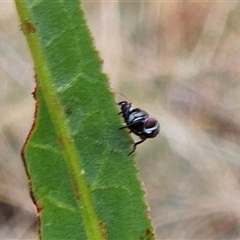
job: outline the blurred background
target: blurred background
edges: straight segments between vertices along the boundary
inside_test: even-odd
[[[157,138],[148,140],[137,148],[136,160],[139,170],[139,176],[143,182],[157,239],[240,239],[240,54],[240,3],[231,1],[202,1],[197,2],[181,1],[102,1],[82,1],[88,23],[104,65],[104,72],[108,74],[112,88],[124,95],[137,106],[146,110],[161,123],[161,133]],[[21,159],[20,153],[33,120],[35,105],[32,95],[35,86],[33,66],[26,41],[21,30],[15,6],[13,1],[0,2],[0,137],[0,239],[37,239],[36,211],[29,195],[28,182]]]

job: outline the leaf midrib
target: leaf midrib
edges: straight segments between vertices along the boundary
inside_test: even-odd
[[[103,239],[98,217],[95,208],[90,189],[81,162],[82,162],[73,138],[72,138],[70,129],[67,123],[67,119],[64,113],[60,99],[57,93],[57,90],[54,85],[54,81],[45,56],[43,49],[40,44],[41,40],[36,31],[33,33],[28,33],[25,25],[27,21],[34,25],[34,19],[25,2],[21,0],[16,0],[17,7],[22,23],[22,27],[25,32],[33,58],[39,86],[43,93],[44,99],[48,108],[51,119],[54,126],[65,161],[73,183],[77,203],[79,208],[82,213],[82,216],[85,227],[86,233],[89,239]]]

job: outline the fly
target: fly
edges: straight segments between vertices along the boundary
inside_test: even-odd
[[[134,143],[133,148],[133,150],[127,155],[130,155],[135,152],[137,145],[141,144],[143,142],[148,138],[153,138],[157,136],[160,130],[160,126],[158,122],[155,118],[149,116],[149,114],[145,111],[141,109],[137,108],[132,108],[132,103],[126,101],[122,101],[118,103],[120,105],[121,111],[119,114],[122,114],[122,118],[123,117],[126,124],[126,125],[120,128],[121,129],[127,128],[133,133],[140,137],[140,141]]]

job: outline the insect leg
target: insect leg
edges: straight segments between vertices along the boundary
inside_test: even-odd
[[[133,122],[124,126],[120,127],[119,129],[129,128],[130,130],[130,132],[132,132],[131,129],[131,127],[139,123],[140,122],[142,121],[136,121],[134,122]]]
[[[123,126],[118,129],[120,130],[126,128],[128,128],[127,124],[126,126]]]
[[[133,149],[128,155],[128,156],[135,152],[137,145],[138,145],[145,141],[147,139],[143,139],[139,141],[135,143],[134,142]]]
[[[127,101],[122,101],[117,104],[119,105],[123,105],[124,104],[125,105],[129,103]],[[131,103],[128,104],[130,104],[131,107]]]

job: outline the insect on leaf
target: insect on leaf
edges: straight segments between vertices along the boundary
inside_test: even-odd
[[[147,216],[147,208],[143,199],[144,193],[141,188],[132,156],[127,157],[131,144],[126,131],[120,131],[119,128],[122,124],[113,95],[109,89],[107,77],[101,71],[101,62],[97,53],[93,46],[93,41],[86,26],[83,13],[79,6],[79,0],[40,0],[16,0],[16,4],[20,18],[23,32],[26,36],[33,59],[36,73],[36,90],[35,95],[37,106],[34,126],[24,149],[23,154],[33,197],[38,209],[40,234],[42,239],[153,239],[152,227]]]

